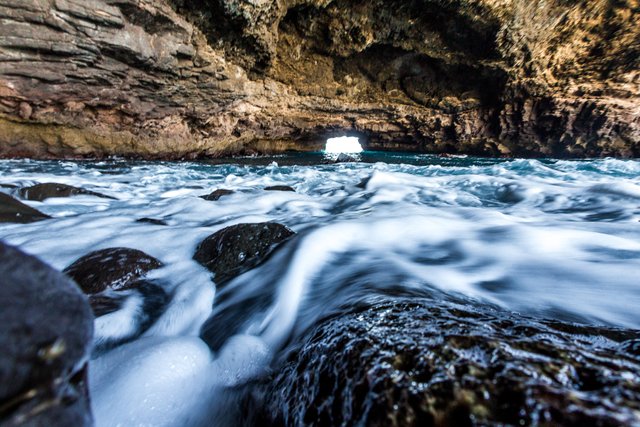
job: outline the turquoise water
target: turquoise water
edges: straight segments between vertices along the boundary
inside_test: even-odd
[[[632,160],[491,159],[365,152],[357,157],[358,162],[333,164],[323,153],[196,162],[133,162],[117,160],[97,162],[43,161],[0,161],[0,184],[22,187],[41,182],[60,182],[100,192],[117,200],[83,196],[26,203],[54,217],[34,224],[0,224],[0,238],[38,256],[60,270],[91,250],[119,246],[141,249],[164,262],[166,266],[152,275],[173,298],[168,310],[142,337],[93,360],[92,399],[98,425],[147,423],[160,426],[168,420],[190,422],[196,411],[187,397],[196,393],[219,395],[220,389],[249,379],[258,374],[290,334],[303,330],[322,316],[371,296],[405,294],[463,299],[471,304],[491,305],[531,316],[640,329],[640,161]],[[274,221],[287,225],[298,234],[264,264],[234,280],[224,316],[216,316],[227,350],[213,354],[198,336],[211,315],[216,299],[215,277],[191,259],[196,246],[205,237],[230,224]],[[96,320],[97,340],[119,339],[133,327],[132,313],[125,310]],[[191,361],[183,375],[155,383],[152,397],[137,381],[143,373],[172,365],[185,356]],[[213,203],[198,197],[222,187],[236,192]],[[296,192],[263,191],[270,185],[291,185]],[[135,222],[142,217],[164,220],[165,226]],[[16,195],[17,187],[0,187],[2,191]],[[136,353],[136,364],[121,362]],[[232,328],[240,317],[244,326]],[[216,377],[214,384],[199,379]],[[217,335],[210,323],[205,329]]]

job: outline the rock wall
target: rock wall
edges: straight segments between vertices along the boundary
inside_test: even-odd
[[[343,134],[357,135],[370,149],[513,156],[638,156],[640,145],[640,0],[627,0],[249,0],[0,0],[0,156],[41,158],[122,156],[152,158],[187,158],[293,150],[314,150],[323,146],[327,137]]]

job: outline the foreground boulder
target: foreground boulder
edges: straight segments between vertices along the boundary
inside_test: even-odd
[[[80,258],[66,268],[63,272],[76,281],[76,282],[87,295],[102,292],[108,289],[116,291],[131,288],[134,283],[150,271],[159,268],[163,265],[159,260],[139,250],[127,248],[109,248],[92,252]]]
[[[23,223],[30,223],[50,218],[49,216],[35,209],[30,207],[8,195],[4,193],[0,193],[0,223],[6,222]]]
[[[86,362],[89,355],[93,329],[93,316],[85,297],[71,280],[35,258],[0,242],[0,349],[0,425],[61,426],[88,426],[92,424],[86,379]]]
[[[598,328],[551,321],[537,321],[482,307],[473,307],[415,298],[376,304],[357,312],[330,318],[306,334],[274,375],[261,403],[264,417],[276,425],[407,426],[542,425],[568,425],[629,426],[640,425],[640,355],[636,349],[640,331]]]
[[[61,197],[69,197],[79,195],[86,195],[104,198],[113,199],[113,197],[107,196],[99,193],[84,189],[64,184],[56,183],[43,183],[20,189],[19,193],[22,198],[33,201],[42,201],[48,198]]]
[[[194,255],[195,260],[215,274],[214,279],[217,285],[224,284],[243,273],[255,267],[265,260],[278,244],[296,234],[286,226],[276,223],[256,223],[254,224],[239,224],[222,229],[208,237],[199,244]]]

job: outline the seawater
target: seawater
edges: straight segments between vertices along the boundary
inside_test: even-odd
[[[90,251],[111,247],[137,248],[161,260],[166,265],[149,276],[173,298],[165,312],[140,338],[94,357],[90,364],[90,387],[97,426],[233,424],[238,409],[233,390],[262,375],[283,344],[321,318],[377,296],[422,295],[463,300],[470,304],[491,305],[528,316],[583,323],[640,329],[640,162],[636,160],[568,160],[490,159],[364,152],[355,163],[333,163],[320,153],[198,162],[135,162],[120,160],[93,162],[0,160],[0,183],[23,187],[43,182],[65,183],[110,195],[118,200],[81,196],[26,203],[54,218],[30,224],[1,224],[0,238],[62,269]],[[216,305],[215,277],[192,259],[197,244],[207,236],[228,225],[265,221],[280,222],[298,233],[263,264],[230,282],[222,309]],[[96,319],[96,342],[129,334],[136,326],[133,319],[140,306],[132,299],[119,311]],[[219,334],[224,344],[214,352],[199,338],[205,321],[210,334]],[[199,198],[220,187],[236,192],[215,202]],[[271,185],[291,185],[297,192],[263,191]],[[166,226],[135,222],[142,217],[165,220]],[[1,190],[15,195],[18,189],[4,186]]]

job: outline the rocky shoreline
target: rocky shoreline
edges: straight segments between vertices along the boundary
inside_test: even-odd
[[[535,0],[466,0],[454,2],[428,0],[359,2],[354,0],[220,0],[187,2],[180,0],[0,0],[0,158],[102,158],[112,156],[149,159],[190,159],[245,154],[319,150],[329,137],[346,134],[360,137],[365,149],[435,153],[459,153],[490,156],[561,157],[640,156],[640,49],[637,2]]]

